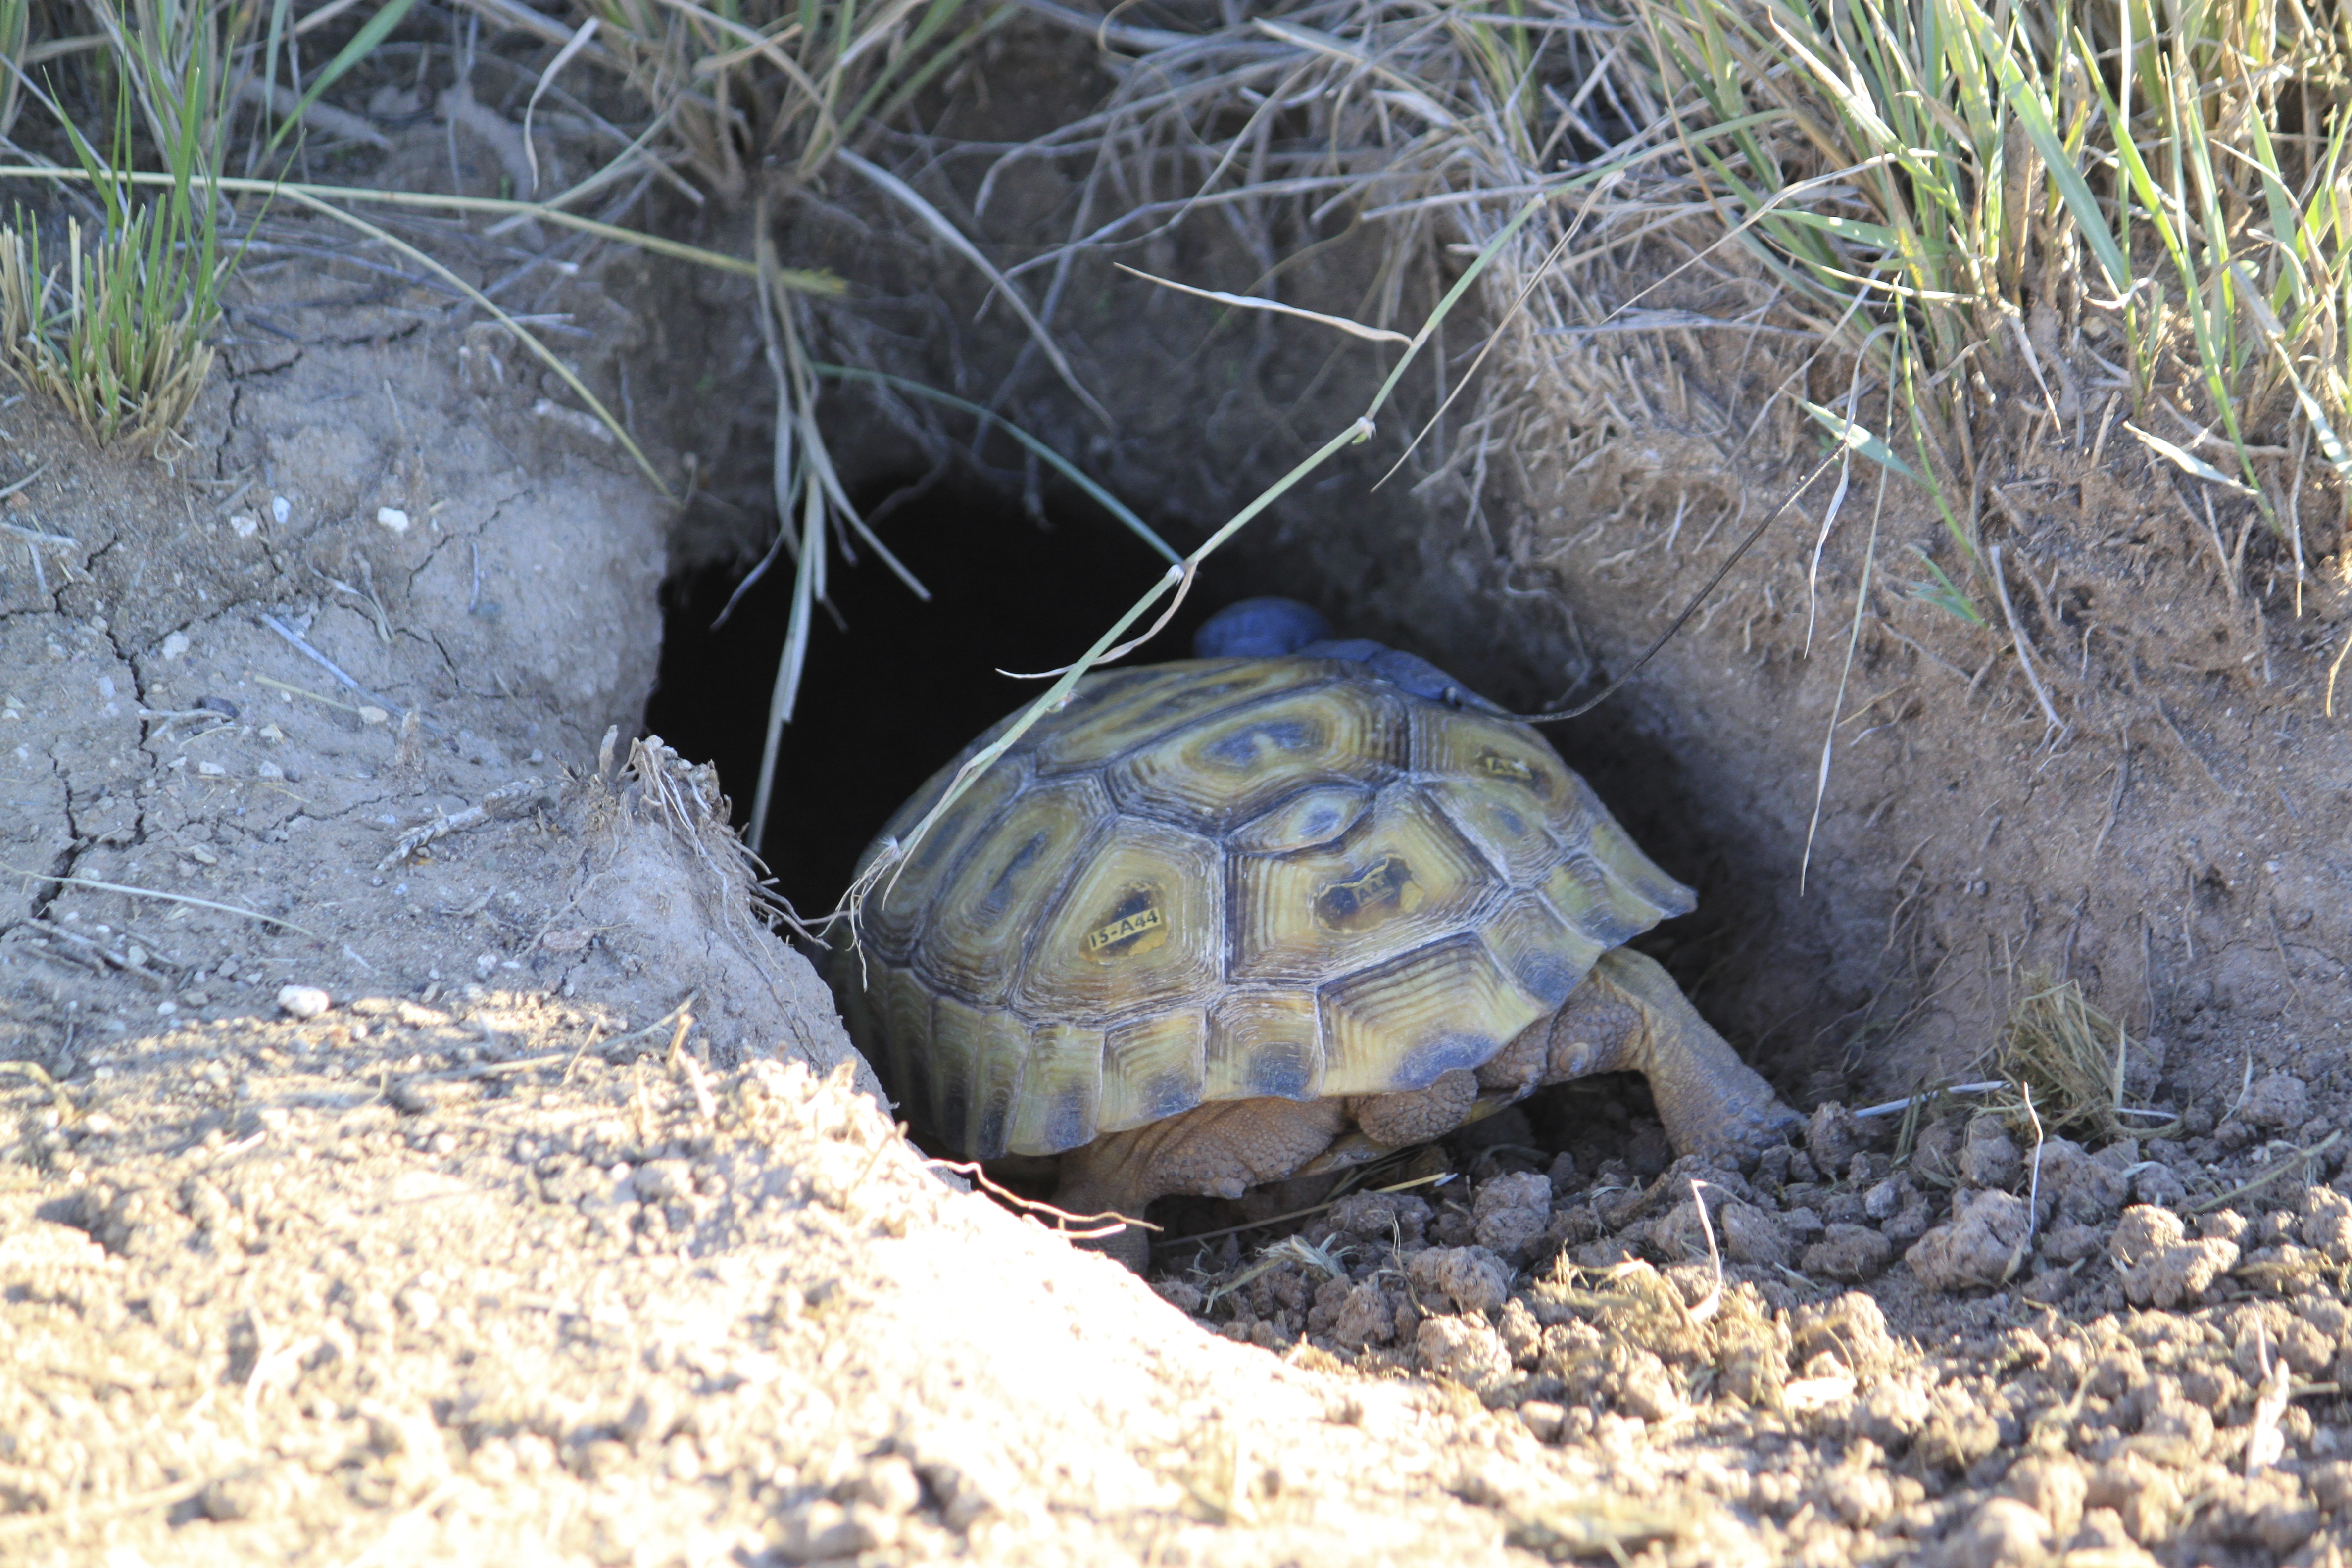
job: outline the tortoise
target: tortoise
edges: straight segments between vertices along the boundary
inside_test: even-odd
[[[1167,1194],[1240,1196],[1247,1186],[1339,1167],[1439,1135],[1548,1083],[1625,1068],[1646,1076],[1669,1140],[1679,1152],[1739,1153],[1778,1138],[1797,1121],[1651,960],[1622,944],[1696,900],[1645,856],[1542,737],[1418,657],[1367,640],[1333,640],[1320,614],[1297,601],[1260,598],[1228,606],[1200,628],[1192,660],[1091,674],[996,760],[876,884],[831,974],[850,1032],[919,1130],[967,1158],[1061,1154],[1058,1207],[1134,1218]],[[980,737],[901,807],[865,854],[861,872],[931,811],[965,760],[1002,733],[1010,718]],[[1126,1226],[1109,1249],[1139,1267],[1143,1233]]]

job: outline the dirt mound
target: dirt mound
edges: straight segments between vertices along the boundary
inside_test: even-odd
[[[2309,716],[2315,647],[2201,569],[2200,542],[2134,467],[1992,476],[2009,539],[2048,552],[2008,637],[1880,589],[1842,707],[1792,553],[1761,559],[1635,689],[1563,746],[1714,914],[1659,949],[1813,1115],[1804,1142],[1744,1173],[1674,1161],[1638,1092],[1595,1085],[1493,1118],[1447,1156],[1465,1173],[1320,1205],[1328,1193],[1271,1192],[1190,1224],[1232,1234],[1162,1248],[1157,1291],[977,1196],[898,1137],[804,961],[765,926],[713,776],[630,736],[651,680],[670,510],[488,331],[255,292],[234,300],[227,376],[171,464],[91,453],[29,403],[12,410],[0,587],[0,1553],[41,1562],[537,1556],[562,1561],[1456,1561],[2212,1563],[2332,1560],[2352,1529],[2343,1123],[2340,738]],[[1516,700],[1623,665],[1806,428],[1743,454],[1727,416],[1759,368],[1650,347],[1488,450],[1531,455],[1510,484],[1464,465],[1373,493],[1402,437],[1333,469],[1276,515],[1231,584],[1303,590]],[[1013,397],[1027,424],[1187,525],[1211,521],[1352,413],[1318,341],[1269,331],[1231,359],[1202,352],[1217,319],[1164,292],[1138,308],[1082,260],[1056,330],[1128,423],[1115,444],[1046,395]],[[1852,1114],[1990,1048],[2015,973],[2076,973],[2133,1026],[2135,1107],[2178,1112],[2183,1136],[2080,1146],[2006,1116]],[[1021,367],[1017,336],[909,337],[908,370],[979,395]],[[749,321],[719,289],[661,364],[751,363]],[[653,331],[584,279],[564,303],[598,328],[594,380]],[[903,245],[859,279],[932,320],[937,258]],[[1373,267],[1342,246],[1294,270],[1301,298],[1349,310]],[[1159,270],[1239,286],[1257,258],[1188,229]],[[1851,522],[1822,551],[1825,591],[1865,595]],[[1811,813],[1823,734],[1842,739],[1818,832]],[[1040,176],[1009,227],[1076,197]],[[795,260],[860,259],[810,225]],[[1933,539],[1931,518],[1887,520],[1888,544]],[[2111,546],[2139,595],[2104,596]],[[844,421],[844,463],[886,461]],[[764,424],[748,395],[711,426]],[[2052,747],[2043,699],[2075,719]]]

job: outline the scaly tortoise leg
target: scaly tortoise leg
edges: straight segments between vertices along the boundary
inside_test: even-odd
[[[1151,1200],[1178,1193],[1237,1199],[1251,1186],[1286,1178],[1329,1144],[1345,1125],[1346,1110],[1339,1100],[1296,1101],[1271,1098],[1208,1102],[1179,1115],[1102,1138],[1063,1155],[1055,1205],[1076,1215],[1115,1214],[1139,1220]],[[1150,1233],[1131,1225],[1094,1244],[1141,1273],[1148,1260]]]
[[[1427,1141],[1523,1099],[1540,1086],[1606,1071],[1638,1070],[1648,1079],[1668,1137],[1677,1153],[1747,1153],[1780,1138],[1801,1121],[1696,1011],[1663,969],[1643,955],[1621,948],[1606,952],[1558,1013],[1530,1026],[1475,1072],[1475,1099],[1450,1115],[1412,1117],[1409,1109],[1444,1097],[1444,1080],[1424,1091],[1354,1100],[1359,1124],[1297,1173],[1317,1174],[1378,1159],[1403,1144]]]
[[[1750,1153],[1784,1137],[1800,1121],[1690,1004],[1662,967],[1647,957],[1622,947],[1605,953],[1552,1020],[1541,1081],[1558,1082],[1601,1072],[1636,1070],[1647,1079],[1668,1140],[1678,1154]]]

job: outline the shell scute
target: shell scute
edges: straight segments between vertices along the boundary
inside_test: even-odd
[[[1222,857],[1214,844],[1160,823],[1134,820],[1103,842],[1077,870],[1039,928],[1013,994],[1014,1004],[1031,1016],[1101,1022],[1140,1006],[1162,1005],[1207,992],[1223,974],[1223,947]]]
[[[1275,1098],[1306,1101],[1321,1095],[1324,1067],[1319,1004],[1311,991],[1285,988],[1231,992],[1211,1004],[1204,1064],[1204,1099]]]
[[[1323,978],[1416,946],[1464,923],[1499,884],[1493,870],[1417,786],[1402,783],[1383,791],[1354,830],[1336,843],[1285,855],[1233,857],[1234,914],[1230,972],[1234,979],[1315,984]]]
[[[1097,1134],[1103,1079],[1105,1032],[1072,1024],[1050,1023],[1033,1026],[1029,1037],[1024,1092],[1015,1107],[1008,1143],[1014,1151],[1063,1150],[1090,1142]]]
[[[1547,1009],[1515,984],[1475,934],[1466,934],[1431,943],[1327,985],[1321,990],[1327,1062],[1322,1091],[1327,1095],[1376,1094],[1424,1089],[1444,1071],[1482,1065]]]
[[[913,962],[919,973],[942,991],[985,1005],[1003,1003],[1017,974],[1027,937],[1070,871],[1080,848],[1107,829],[1110,807],[1097,783],[1082,778],[1037,784],[1018,795],[975,840],[931,905]]]
[[[940,822],[917,840],[903,860],[885,870],[866,900],[858,921],[858,939],[888,959],[903,960],[917,943],[926,912],[960,862],[963,851],[987,836],[987,829],[1028,779],[1026,769],[1007,758],[975,780]],[[950,765],[927,784],[925,792],[933,803],[944,793],[955,769]],[[913,827],[924,814],[912,812],[911,804],[894,821],[898,837]]]
[[[1123,1131],[1187,1110],[1202,1102],[1207,1028],[1205,1008],[1187,1007],[1150,1016],[1107,1032],[1098,1130],[1102,1132]]]
[[[1318,660],[1188,660],[1132,672],[1155,678],[1136,682],[1087,711],[1053,716],[1050,734],[1037,738],[1034,750],[1041,767],[1052,772],[1097,767],[1183,724],[1246,700],[1321,679],[1326,666]]]
[[[1404,758],[1405,730],[1401,714],[1382,692],[1367,683],[1329,683],[1230,709],[1185,726],[1114,763],[1105,776],[1122,811],[1171,818],[1216,836],[1310,784],[1381,784],[1394,776]]]

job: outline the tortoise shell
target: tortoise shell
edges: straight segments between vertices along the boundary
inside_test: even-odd
[[[833,977],[852,1035],[919,1125],[969,1157],[1055,1153],[1218,1100],[1371,1095],[1423,1089],[1447,1069],[1476,1067],[1562,1003],[1601,953],[1695,903],[1691,893],[1652,864],[1539,734],[1487,710],[1421,698],[1351,660],[1286,657],[1198,659],[1090,676],[982,775],[869,895]],[[905,804],[866,854],[867,863],[909,831],[944,794],[961,757]]]

